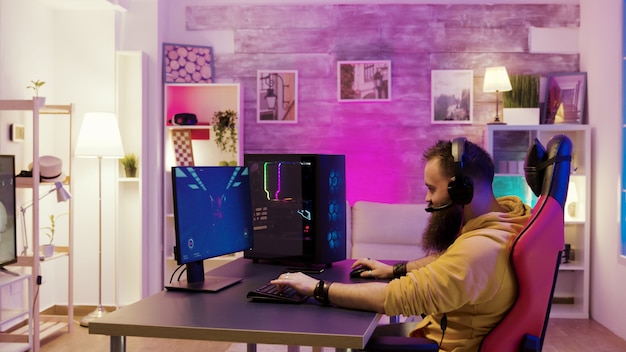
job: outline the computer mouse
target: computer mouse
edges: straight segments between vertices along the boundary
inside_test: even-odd
[[[349,275],[351,279],[352,278],[368,278],[366,277],[362,277],[361,274],[362,273],[370,270],[369,268],[364,266],[360,266],[352,270]]]

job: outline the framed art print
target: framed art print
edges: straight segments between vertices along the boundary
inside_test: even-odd
[[[294,70],[259,70],[257,73],[257,123],[297,123],[298,101],[298,72]]]
[[[582,124],[583,122],[586,93],[587,76],[586,72],[576,72],[572,73],[549,74],[547,78],[547,91],[545,112],[542,116],[541,124],[552,124],[567,123]]]
[[[167,43],[163,43],[163,83],[210,83],[214,82],[214,72],[213,49],[209,46],[201,46]]]
[[[431,70],[431,123],[436,124],[471,124],[473,121],[473,70]]]
[[[391,101],[391,61],[337,61],[337,87],[338,101],[343,102],[387,101]]]

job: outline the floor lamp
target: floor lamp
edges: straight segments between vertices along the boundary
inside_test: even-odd
[[[85,115],[79,134],[75,152],[76,157],[98,158],[98,182],[99,186],[98,197],[98,202],[99,218],[98,222],[99,230],[98,264],[99,272],[98,276],[99,282],[98,288],[99,292],[98,305],[95,310],[84,317],[80,323],[81,326],[88,327],[90,321],[97,319],[107,314],[102,305],[102,158],[108,158],[121,159],[124,155],[120,132],[116,116],[112,113],[96,112],[92,112]]]

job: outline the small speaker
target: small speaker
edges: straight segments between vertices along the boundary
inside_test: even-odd
[[[172,123],[176,125],[196,125],[198,122],[197,117],[195,114],[189,113],[177,113],[179,114],[175,114]]]

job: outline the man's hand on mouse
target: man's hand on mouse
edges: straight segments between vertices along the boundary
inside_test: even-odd
[[[393,278],[393,266],[383,263],[379,261],[368,258],[360,258],[355,261],[352,265],[352,269],[356,268],[360,266],[366,267],[371,269],[360,274],[362,278],[373,278],[382,279]]]

